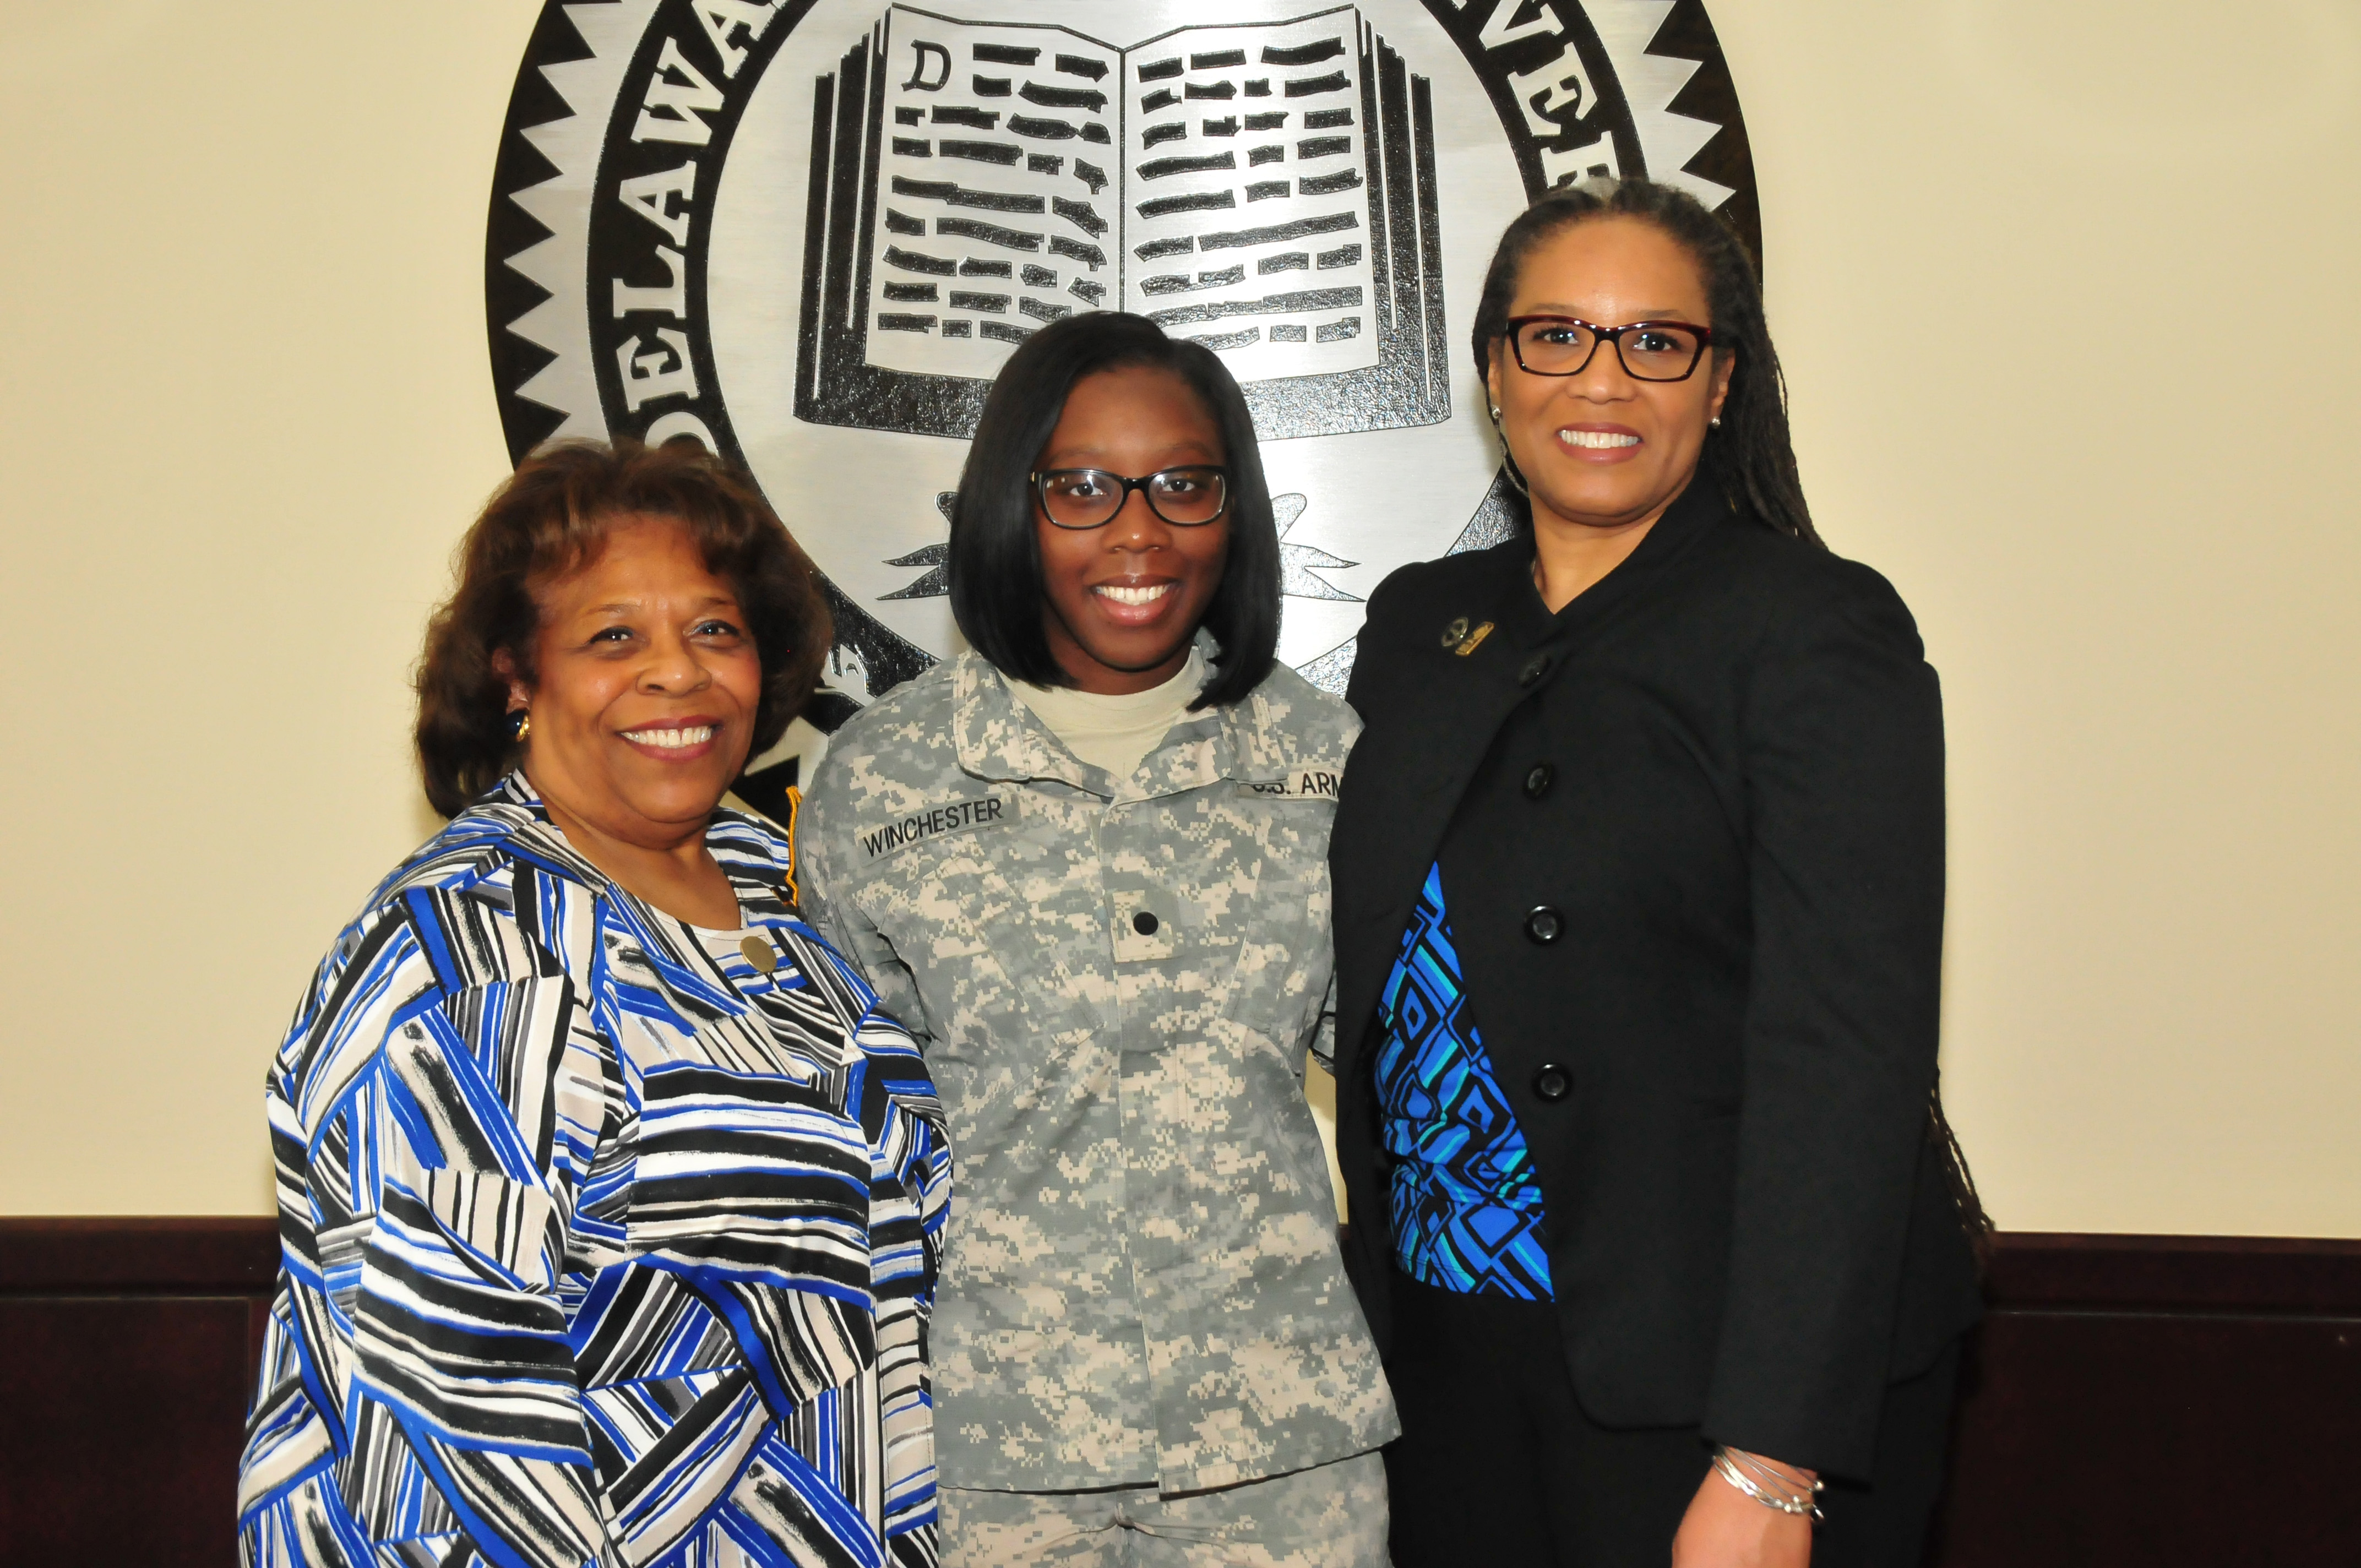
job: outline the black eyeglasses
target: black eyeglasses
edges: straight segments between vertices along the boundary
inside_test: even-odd
[[[1042,512],[1054,526],[1072,531],[1101,527],[1115,518],[1135,489],[1144,493],[1155,516],[1178,528],[1202,526],[1216,521],[1226,511],[1229,477],[1224,468],[1213,465],[1172,467],[1143,477],[1129,477],[1101,469],[1070,468],[1039,471],[1027,476],[1036,488]]]
[[[1566,316],[1533,315],[1510,318],[1503,326],[1519,367],[1532,375],[1561,377],[1579,374],[1590,364],[1601,342],[1612,343],[1622,369],[1635,380],[1660,382],[1681,381],[1692,375],[1712,338],[1710,328],[1680,322],[1642,322],[1606,328]]]

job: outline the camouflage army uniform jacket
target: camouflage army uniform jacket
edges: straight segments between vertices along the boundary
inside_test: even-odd
[[[1041,1491],[1156,1483],[1168,1492],[1217,1487],[1369,1452],[1399,1431],[1378,1355],[1340,1259],[1327,1165],[1301,1087],[1307,1046],[1331,1058],[1332,892],[1325,859],[1337,782],[1359,723],[1345,706],[1280,666],[1242,703],[1184,718],[1126,782],[1078,761],[978,655],[965,653],[887,695],[836,735],[800,813],[797,839],[806,906],[917,1037],[938,1085],[961,1171],[932,1332],[939,1479],[949,1486]]]

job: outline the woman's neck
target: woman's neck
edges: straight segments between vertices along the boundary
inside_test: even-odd
[[[691,925],[729,930],[743,923],[733,886],[706,847],[703,823],[674,842],[653,845],[637,843],[605,831],[543,793],[543,800],[552,820],[576,851],[620,886],[649,905]]]
[[[1604,578],[1633,553],[1661,516],[1663,507],[1636,521],[1601,526],[1571,521],[1553,516],[1538,505],[1533,510],[1535,549],[1533,579],[1546,608],[1554,614]]]

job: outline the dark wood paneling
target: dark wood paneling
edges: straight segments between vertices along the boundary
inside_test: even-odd
[[[276,1223],[266,1218],[0,1218],[0,1562],[12,1568],[138,1564],[145,1568],[234,1568],[236,1475],[247,1400],[278,1262]]]
[[[1971,1343],[1958,1414],[1951,1476],[1933,1560],[1938,1568],[2209,1568],[2230,1564],[2295,1568],[2361,1564],[2361,1242],[2020,1234],[2001,1236],[1989,1277],[1992,1311]]]
[[[1952,1482],[1937,1534],[1934,1568],[2193,1568],[2361,1564],[2361,1241],[2016,1234],[1998,1237],[1989,1281],[1993,1310],[1971,1346],[1956,1426]],[[277,1264],[276,1229],[269,1219],[0,1219],[0,1558],[11,1568],[95,1563],[233,1565],[235,1471],[254,1357]]]
[[[236,1297],[192,1298],[152,1295],[132,1298],[0,1299],[0,1558],[13,1568],[126,1563],[168,1568],[231,1568],[236,1560],[234,1524],[236,1463],[242,1442],[248,1303]]]
[[[280,1259],[275,1219],[243,1217],[0,1217],[0,1294],[123,1293],[269,1294]]]
[[[1997,1237],[1988,1283],[1993,1302],[2004,1310],[2078,1309],[2120,1311],[2151,1309],[2177,1311],[2318,1312],[2347,1316],[2361,1310],[2361,1240],[2005,1233]]]
[[[2361,1564],[2361,1321],[2159,1315],[2146,1316],[1999,1311],[1983,1329],[1952,1470],[1941,1568],[2112,1568],[2115,1564]]]

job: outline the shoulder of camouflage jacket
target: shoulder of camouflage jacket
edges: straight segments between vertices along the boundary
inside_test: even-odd
[[[1285,736],[1287,742],[1306,755],[1347,752],[1362,729],[1362,723],[1352,708],[1340,698],[1315,686],[1290,667],[1276,663],[1268,674],[1254,689],[1247,700],[1265,703],[1268,726]]]

